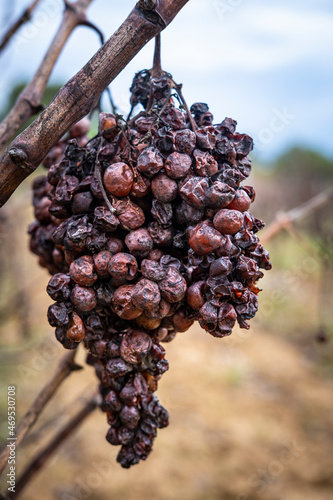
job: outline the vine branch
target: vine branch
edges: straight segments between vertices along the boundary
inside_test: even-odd
[[[17,448],[24,438],[36,421],[48,402],[53,396],[64,380],[70,375],[72,371],[79,370],[83,367],[76,365],[74,361],[76,350],[73,350],[62,357],[56,371],[49,382],[46,385],[39,394],[31,406],[26,414],[25,414],[16,430],[15,436],[16,438],[16,446]],[[6,446],[0,454],[0,475],[5,468],[9,455],[9,448]]]
[[[70,4],[66,3],[66,5],[61,24],[42,61],[34,76],[30,82],[21,93],[12,109],[0,125],[0,150],[2,150],[6,145],[26,122],[34,115],[43,110],[43,108],[41,100],[43,96],[52,71],[57,60],[69,37],[76,27],[80,25],[85,25],[94,29],[101,38],[101,32],[93,25],[88,22],[86,18],[86,11],[88,7],[93,0],[79,0]]]
[[[291,226],[295,222],[304,218],[323,207],[332,202],[333,196],[333,190],[329,188],[303,203],[299,206],[286,212],[279,212],[271,223],[267,227],[260,237],[261,243],[264,245],[278,234],[282,229],[286,229]]]
[[[181,9],[190,0],[140,0],[120,27],[106,42],[89,61],[59,92],[49,105],[32,124],[17,137],[7,148],[0,161],[0,207],[4,204],[19,185],[36,169],[48,152],[68,130],[73,124],[89,113],[98,100],[105,89],[129,62],[141,49],[145,45],[170,23]]]

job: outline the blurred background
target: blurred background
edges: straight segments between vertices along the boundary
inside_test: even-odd
[[[166,346],[170,368],[159,384],[158,397],[170,413],[170,427],[160,431],[149,460],[126,471],[115,462],[117,450],[104,440],[107,429],[104,413],[95,411],[28,486],[23,499],[73,499],[250,500],[329,500],[333,498],[333,308],[332,289],[333,273],[332,200],[269,239],[265,245],[271,255],[273,269],[261,280],[260,309],[248,332],[236,328],[230,338],[217,340],[196,326]],[[279,2],[231,0],[190,0],[162,35],[162,61],[165,70],[184,85],[183,92],[189,105],[196,101],[207,102],[218,123],[227,115],[238,121],[238,131],[254,137],[253,171],[248,183],[254,186],[258,195],[251,211],[269,225],[281,213],[297,207],[333,184],[333,71],[331,60],[333,45],[333,6],[330,0]],[[34,218],[30,203],[32,178],[28,178],[0,211],[0,440],[7,438],[7,385],[17,385],[18,421],[54,371],[63,351],[45,317],[50,300],[45,291],[48,276],[28,250],[27,226]],[[30,22],[24,25],[0,56],[0,116],[4,117],[27,82],[32,78],[60,23],[63,0],[41,0]],[[20,471],[93,392],[97,384],[91,366],[69,376],[18,452]],[[97,34],[85,27],[76,28],[55,66],[43,103],[47,104],[60,87],[86,63],[99,47]],[[108,38],[127,16],[135,1],[93,0],[87,15]],[[110,86],[120,113],[128,113],[129,88],[135,72],[152,66],[153,42],[148,44]],[[0,2],[0,25],[2,34],[28,4],[28,0]],[[103,96],[102,109],[109,112],[108,98]],[[84,364],[83,348],[77,358]],[[0,485],[4,489],[6,478],[1,478]],[[44,174],[41,167],[34,176]]]

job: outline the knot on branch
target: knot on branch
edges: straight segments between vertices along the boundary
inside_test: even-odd
[[[33,114],[37,114],[41,112],[45,109],[45,106],[41,103],[37,101],[33,102],[33,98],[23,98],[22,100],[26,102],[30,107]]]
[[[78,25],[84,24],[87,20],[86,14],[87,6],[84,4],[88,2],[79,2],[81,1],[73,2],[69,2],[68,0],[64,0],[65,10],[66,12],[71,11],[76,16]]]
[[[14,164],[20,167],[24,168],[29,169],[28,163],[28,158],[27,154],[23,149],[16,147],[13,148],[8,151],[8,155]]]
[[[162,30],[166,27],[166,23],[156,9],[159,3],[158,0],[139,0],[136,5],[137,9],[146,20],[157,26],[160,26]]]
[[[70,10],[75,12],[75,6],[68,1],[69,0],[64,0],[65,11],[66,10]]]
[[[23,24],[30,21],[32,17],[31,10],[31,8],[27,8],[25,12],[23,14],[21,20],[22,18],[22,24]]]
[[[143,4],[143,8],[149,10],[154,10],[155,8],[158,4],[158,0],[141,0],[137,3],[142,4]]]

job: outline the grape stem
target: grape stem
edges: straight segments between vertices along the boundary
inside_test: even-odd
[[[105,190],[103,183],[101,168],[102,169],[100,162],[98,158],[98,154],[96,155],[95,168],[95,175],[97,179],[103,198],[107,206],[111,213],[115,213],[117,211],[116,210],[112,205]],[[101,136],[97,149],[99,149],[102,143],[103,139]]]
[[[198,128],[192,115],[190,111],[182,93],[182,84],[176,84],[173,79],[172,81],[173,87],[176,91],[188,116],[192,130],[195,132]]]
[[[160,32],[155,38],[155,47],[153,63],[153,67],[151,71],[151,77],[153,78],[157,78],[161,76],[162,75],[161,58],[161,37]]]

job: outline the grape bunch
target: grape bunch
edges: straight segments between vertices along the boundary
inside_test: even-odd
[[[271,266],[267,251],[262,247],[256,234],[264,225],[248,211],[255,197],[254,188],[240,184],[250,175],[251,161],[248,156],[254,144],[248,135],[236,133],[236,122],[228,117],[215,126],[207,104],[197,102],[188,109],[180,90],[169,74],[144,71],[135,76],[131,89],[131,107],[141,104],[145,109],[126,121],[118,115],[99,113],[99,135],[88,141],[89,120],[79,121],[43,160],[49,175],[35,179],[33,200],[36,219],[30,227],[30,248],[52,275],[46,290],[55,302],[48,309],[48,320],[65,349],[75,349],[81,341],[88,351],[87,362],[94,366],[103,399],[102,409],[106,412],[109,428],[106,440],[121,447],[117,460],[126,468],[148,457],[158,429],[168,426],[168,413],[159,403],[155,393],[161,375],[168,369],[163,343],[171,341],[178,332],[185,332],[196,321],[214,337],[229,336],[236,322],[243,328],[250,328],[247,322],[258,310],[258,280]]]

